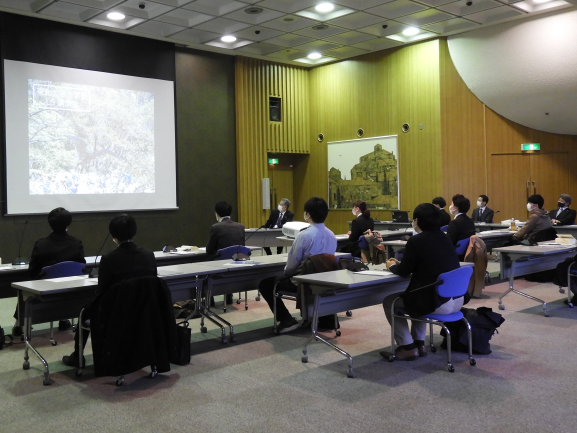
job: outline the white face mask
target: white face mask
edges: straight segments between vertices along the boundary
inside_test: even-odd
[[[220,220],[220,217],[215,213],[215,217],[217,222],[221,221]]]
[[[477,201],[477,205],[478,207],[482,207],[482,201]]]
[[[352,213],[355,217],[357,215],[354,208],[352,209]]]
[[[451,214],[451,215],[455,215],[459,213],[458,208],[454,207],[455,206],[450,206],[449,210]]]
[[[529,212],[532,211],[533,205],[534,204],[528,203],[527,204],[527,209]]]
[[[415,224],[415,220],[413,220],[411,224],[413,229],[416,233],[420,233],[420,231],[418,227],[418,224]]]
[[[283,206],[279,204],[277,208],[279,211],[280,212],[282,213],[283,211]]]
[[[308,216],[306,212],[305,211],[303,218],[305,222],[307,221],[309,217]]]

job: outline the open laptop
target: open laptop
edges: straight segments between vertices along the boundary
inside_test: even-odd
[[[407,211],[393,211],[392,214],[392,221],[395,222],[410,222]]]

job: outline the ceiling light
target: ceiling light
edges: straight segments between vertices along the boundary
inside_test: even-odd
[[[107,14],[107,18],[111,19],[116,21],[121,20],[125,18],[125,15],[121,13],[117,12],[111,12]]]
[[[315,8],[316,11],[324,13],[332,11],[334,9],[334,5],[331,3],[327,2],[323,2],[323,3],[318,4]]]
[[[538,3],[539,4],[548,2],[551,0],[533,0],[534,3]]]
[[[221,41],[227,43],[235,42],[237,39],[237,38],[231,35],[228,35],[221,37]]]
[[[313,60],[320,59],[322,57],[321,53],[315,52],[313,52],[307,55],[308,58]]]
[[[406,36],[412,36],[416,35],[421,31],[417,28],[413,27],[410,27],[402,31],[402,33]]]

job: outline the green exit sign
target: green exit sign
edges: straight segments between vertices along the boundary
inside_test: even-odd
[[[522,144],[521,146],[521,150],[524,151],[539,151],[540,149],[540,144],[538,143],[530,143],[528,144]]]
[[[272,165],[277,165],[279,164],[279,160],[276,158],[268,158],[268,163]]]

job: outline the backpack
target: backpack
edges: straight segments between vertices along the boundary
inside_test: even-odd
[[[471,327],[473,354],[489,354],[493,351],[491,351],[489,342],[499,326],[505,321],[501,314],[493,312],[491,308],[485,307],[480,307],[476,309],[462,308],[461,311]],[[455,351],[468,353],[468,338],[466,324],[461,320],[454,322],[445,322],[445,326],[449,329],[451,336],[451,348]],[[440,334],[444,337],[441,346],[443,348],[447,348],[446,333],[443,328]]]

